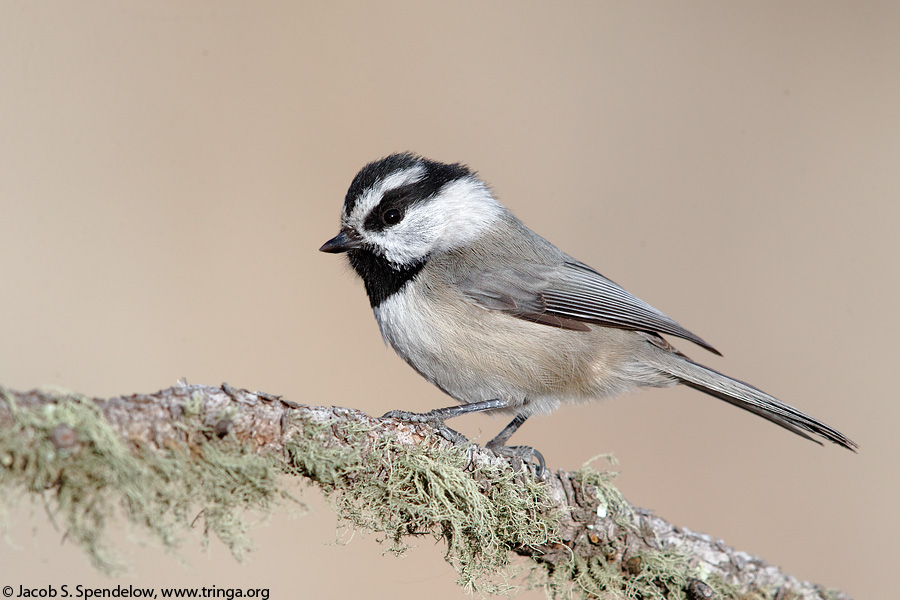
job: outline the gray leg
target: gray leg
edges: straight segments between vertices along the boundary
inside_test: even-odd
[[[393,418],[410,422],[418,422],[439,423],[445,420],[471,413],[499,409],[507,407],[507,403],[499,399],[492,399],[473,403],[457,405],[443,408],[435,409],[425,413],[418,413],[399,410],[393,410],[384,414],[381,418]]]
[[[518,457],[528,463],[534,457],[538,462],[539,467],[538,476],[542,475],[545,469],[545,460],[541,453],[534,448],[529,446],[507,446],[506,443],[514,432],[526,421],[529,415],[518,414],[500,433],[488,442],[485,446],[501,456],[511,456]]]
[[[386,413],[381,418],[391,418],[409,422],[424,423],[430,423],[436,428],[442,437],[454,443],[461,444],[468,441],[463,435],[443,425],[445,420],[471,413],[508,408],[508,402],[498,399],[477,402],[436,409],[423,413],[418,413],[399,410],[393,410]],[[517,457],[528,463],[532,458],[537,459],[539,466],[538,474],[541,475],[545,469],[545,461],[540,452],[529,446],[507,446],[506,443],[511,436],[527,419],[527,415],[519,414],[496,436],[485,445],[497,454],[506,457]]]
[[[527,415],[519,414],[496,436],[486,444],[487,447],[504,446],[513,433],[525,422],[528,417]]]
[[[467,404],[457,405],[433,410],[425,413],[420,413],[398,410],[393,410],[384,414],[381,418],[392,418],[407,422],[430,423],[437,429],[440,435],[449,441],[456,444],[464,444],[469,441],[460,433],[444,425],[445,420],[471,413],[506,408],[507,403],[498,399],[493,399]]]

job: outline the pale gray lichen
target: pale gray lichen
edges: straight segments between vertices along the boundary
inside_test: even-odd
[[[558,517],[552,507],[544,485],[521,471],[515,471],[506,463],[468,467],[468,450],[463,447],[446,447],[425,443],[417,446],[401,445],[389,436],[373,440],[370,449],[364,453],[344,448],[328,448],[315,430],[308,428],[306,434],[287,444],[291,459],[305,474],[322,484],[340,518],[359,528],[385,533],[392,552],[401,553],[408,547],[407,539],[412,536],[429,535],[447,542],[446,558],[459,572],[459,583],[468,589],[495,592],[507,590],[505,569],[509,564],[510,549],[521,546],[538,546],[554,541],[558,530]]]
[[[202,522],[204,542],[214,533],[239,558],[250,548],[246,522],[247,511],[268,514],[278,502],[290,497],[284,490],[281,474],[305,475],[324,491],[344,523],[384,534],[392,552],[403,553],[411,537],[427,535],[447,542],[446,558],[459,571],[459,583],[469,590],[508,592],[515,567],[510,566],[511,551],[553,546],[564,514],[555,507],[545,483],[503,461],[472,461],[468,447],[449,446],[426,439],[417,444],[372,431],[362,421],[303,421],[285,442],[283,457],[259,455],[205,424],[199,397],[189,399],[176,425],[192,443],[166,442],[160,449],[122,438],[105,419],[94,400],[72,398],[23,410],[0,388],[0,399],[8,404],[13,421],[0,429],[0,517],[14,500],[13,490],[43,500],[52,517],[98,568],[109,573],[122,566],[112,561],[105,537],[109,523],[120,515],[172,551],[197,522]],[[674,548],[633,552],[626,562],[570,554],[569,559],[552,564],[539,561],[531,568],[530,584],[544,588],[552,598],[617,598],[670,600],[685,598],[689,580],[696,578],[711,586],[719,600],[772,597],[768,592],[748,597],[720,579],[703,572]],[[596,509],[628,535],[641,536],[634,511],[612,482],[613,474],[584,466],[573,479],[581,494],[597,499]],[[234,416],[225,410],[215,422]]]
[[[8,395],[4,395],[13,416],[14,423],[0,428],[0,483],[6,508],[24,494],[42,498],[52,519],[65,531],[66,537],[80,546],[99,570],[109,573],[121,570],[124,565],[113,560],[106,539],[107,528],[120,512],[127,521],[146,531],[168,550],[174,550],[195,523],[202,522],[204,542],[212,532],[239,558],[251,547],[243,514],[249,509],[267,514],[275,503],[287,497],[277,480],[283,470],[276,460],[247,452],[239,446],[220,442],[191,448],[174,444],[164,450],[145,448],[126,442],[111,428],[94,402],[86,399],[73,399],[32,409],[19,409]],[[71,429],[71,445],[62,445],[53,437],[60,424]]]

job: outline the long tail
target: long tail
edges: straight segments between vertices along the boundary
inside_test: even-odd
[[[714,370],[694,362],[680,354],[666,352],[660,354],[658,368],[674,377],[684,384],[760,416],[800,436],[820,444],[822,443],[806,433],[811,433],[855,452],[858,445],[840,432],[768,394],[746,383],[729,377]]]

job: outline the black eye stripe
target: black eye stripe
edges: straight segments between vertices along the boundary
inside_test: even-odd
[[[414,183],[386,191],[378,205],[371,211],[364,221],[364,229],[371,231],[381,231],[397,223],[404,218],[409,208],[413,205],[424,201],[427,197],[422,197],[423,187]],[[393,217],[400,216],[397,219],[388,218],[388,212]]]
[[[394,173],[422,163],[426,160],[408,152],[391,155],[382,159],[369,163],[358,172],[348,190],[345,199],[345,214],[351,214],[358,200],[366,190],[370,189],[385,178]]]
[[[363,224],[363,229],[374,232],[383,231],[392,224],[384,221],[384,215],[390,210],[395,209],[400,211],[402,219],[408,214],[411,207],[427,201],[440,192],[447,183],[472,175],[468,169],[458,164],[448,165],[422,159],[416,159],[418,164],[425,168],[419,180],[383,192],[381,200],[366,217]],[[358,184],[356,180],[348,193],[348,201],[346,206],[353,206],[356,200],[350,195],[357,192]],[[403,155],[399,157],[390,157],[382,162],[389,163],[404,157],[408,159],[410,155]],[[369,165],[357,176],[358,180],[364,174],[368,176],[368,170],[375,167]]]

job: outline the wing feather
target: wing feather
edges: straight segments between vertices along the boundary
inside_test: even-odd
[[[487,309],[504,311],[526,320],[569,329],[585,329],[581,322],[659,334],[668,334],[691,341],[717,354],[721,354],[703,339],[692,333],[664,314],[631,294],[587,265],[572,259],[555,266],[532,263],[521,263],[514,267],[484,270],[467,274],[459,284],[464,294]]]

